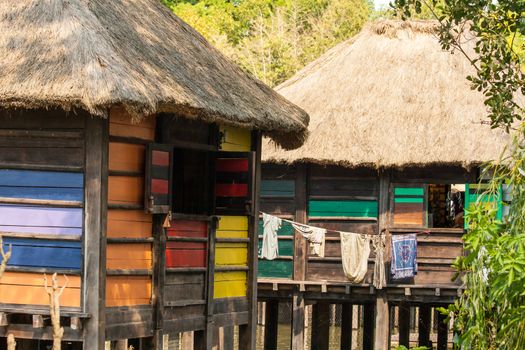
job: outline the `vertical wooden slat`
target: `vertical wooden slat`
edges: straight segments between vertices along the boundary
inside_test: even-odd
[[[431,307],[427,305],[421,305],[419,308],[419,316],[418,323],[419,335],[418,342],[419,346],[425,346],[430,347],[430,339],[431,311]]]
[[[312,349],[321,350],[329,350],[329,337],[330,315],[330,304],[326,302],[318,302],[313,305],[312,314],[312,332],[311,345]]]
[[[264,350],[277,350],[278,325],[278,317],[279,303],[276,299],[274,300],[267,300],[266,305],[265,312],[266,316],[264,328]]]
[[[215,327],[213,323],[214,305],[214,291],[215,269],[215,245],[217,222],[216,217],[209,223],[208,234],[208,256],[206,296],[206,322],[204,334],[196,334],[196,339],[195,343],[196,349],[211,349],[213,345],[213,332]],[[196,346],[204,346],[204,348],[198,347]]]
[[[249,214],[249,224],[248,263],[249,269],[248,273],[247,292],[249,317],[248,318],[248,324],[239,326],[239,344],[242,344],[242,348],[251,349],[255,349],[256,345],[257,319],[257,271],[258,249],[259,204],[260,200],[261,166],[261,149],[262,135],[260,131],[253,131],[252,135],[251,172],[252,176],[251,183],[251,211]]]
[[[84,268],[83,275],[84,279],[83,306],[84,311],[92,316],[86,321],[85,332],[84,349],[103,349],[105,341],[105,313],[106,245],[107,210],[108,166],[109,139],[108,126],[108,119],[87,117],[86,122],[85,143],[86,157],[85,180],[85,201]]]
[[[365,304],[363,307],[363,350],[373,350],[374,341],[374,328],[375,304],[369,303],[371,304]]]
[[[163,323],[164,303],[165,267],[166,260],[164,252],[166,251],[166,237],[163,226],[165,215],[153,215],[153,233],[154,237],[153,252],[153,294],[152,301],[154,313],[154,320],[155,324],[154,333],[154,349],[158,350],[162,350],[163,346],[162,341],[163,331]]]
[[[305,313],[304,300],[302,292],[295,290],[293,297],[293,304],[291,338],[291,350],[302,350],[304,347],[304,325]],[[295,190],[295,221],[302,223],[307,223],[307,164],[298,164],[296,167]],[[295,232],[294,235],[294,250],[293,273],[293,279],[301,281],[306,280],[307,241],[303,236]]]
[[[340,350],[352,350],[352,334],[353,328],[352,324],[353,318],[353,304],[349,303],[343,303],[342,306],[341,334],[340,345]]]
[[[408,348],[409,348],[410,324],[410,308],[408,304],[404,303],[399,305],[398,318],[399,341],[399,345],[403,345]]]
[[[437,350],[447,350],[448,344],[448,323],[445,322],[446,318],[446,316],[442,314],[436,308],[435,310],[438,314],[438,321],[437,330],[438,334],[437,339]]]

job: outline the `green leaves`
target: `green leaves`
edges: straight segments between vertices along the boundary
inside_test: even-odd
[[[269,85],[274,86],[286,80],[308,63],[314,60],[331,47],[357,33],[369,18],[371,6],[368,0],[238,0],[234,1],[222,0],[163,0],[174,12],[205,36],[214,46],[237,63],[245,70]]]

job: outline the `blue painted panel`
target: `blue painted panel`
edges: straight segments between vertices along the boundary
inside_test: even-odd
[[[12,245],[12,255],[8,263],[9,266],[52,268],[81,269],[81,242],[76,242],[53,240],[24,239],[11,238],[7,237],[3,239],[5,245]]]
[[[0,169],[0,197],[49,200],[58,200],[83,201],[83,174],[79,173],[55,172]]]
[[[83,188],[83,174],[79,173],[58,172],[48,171],[16,170],[4,169],[0,169],[0,186],[26,186],[49,187],[72,188]]]
[[[78,235],[82,235],[83,217],[83,208],[51,208],[34,206],[12,205],[1,205],[0,207],[0,231],[26,233],[59,234]]]

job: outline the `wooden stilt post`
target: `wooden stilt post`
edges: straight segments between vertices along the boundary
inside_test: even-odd
[[[194,331],[194,335],[193,340],[194,338],[193,349],[196,350],[208,350],[207,345],[208,339],[207,334],[207,330],[197,330],[199,331]]]
[[[223,350],[233,350],[234,346],[234,326],[225,326],[224,325],[222,334],[223,338],[222,344],[223,348]]]
[[[447,350],[448,342],[448,323],[445,323],[446,316],[435,310],[438,314],[438,321],[437,330],[438,334],[437,343],[437,350]]]
[[[352,350],[352,333],[353,329],[352,325],[353,317],[353,305],[350,303],[343,303],[342,306],[341,334],[340,345],[341,350]]]
[[[374,338],[374,328],[375,304],[369,303],[371,304],[365,304],[363,308],[364,309],[363,314],[363,350],[373,350]]]
[[[126,339],[124,340],[119,340],[115,341],[114,346],[114,350],[128,350],[128,340]]]
[[[419,320],[418,324],[419,332],[419,340],[418,342],[419,346],[425,346],[430,347],[430,338],[431,310],[430,306],[426,305],[421,305],[419,308]]]
[[[390,323],[389,308],[385,291],[379,291],[376,298],[375,313],[375,321],[374,344],[374,349],[389,349],[390,339]]]
[[[399,342],[399,344],[409,348],[410,326],[410,308],[408,304],[404,303],[399,305],[398,318]]]
[[[312,333],[311,348],[318,350],[329,350],[329,336],[330,316],[330,312],[329,303],[323,302],[319,302],[313,305],[312,318]]]
[[[264,328],[264,350],[277,350],[278,323],[278,314],[279,304],[278,300],[272,300],[270,301],[266,301],[266,307],[265,311],[266,315],[266,322]]]
[[[182,336],[181,345],[182,350],[193,350],[194,343],[193,338],[193,332],[185,332],[180,336]]]
[[[304,349],[304,340],[305,318],[305,305],[303,296],[302,292],[298,291],[294,291],[292,298],[292,311],[291,344],[291,350],[299,350]]]

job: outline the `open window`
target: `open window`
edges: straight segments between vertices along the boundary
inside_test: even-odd
[[[252,181],[253,177],[254,152],[217,152],[215,162],[215,213],[221,215],[253,215],[253,211],[254,205],[252,197],[253,185]]]

